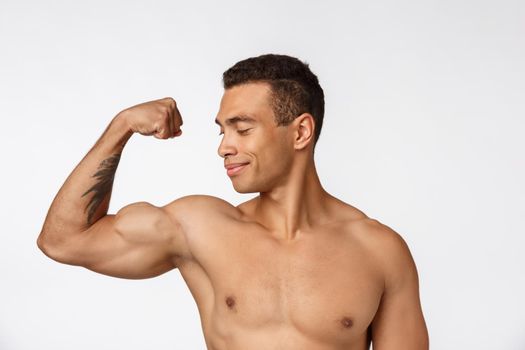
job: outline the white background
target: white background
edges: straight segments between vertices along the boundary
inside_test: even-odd
[[[165,141],[134,134],[125,150],[116,176],[110,214],[129,203],[144,200],[161,206],[180,196],[196,193],[216,195],[236,204],[252,196],[235,194],[216,153],[219,137],[214,120],[222,92],[221,73],[239,59],[270,52],[294,55],[308,62],[318,76],[326,94],[326,119],[315,157],[322,182],[328,191],[396,230],[406,239],[418,267],[422,303],[433,349],[525,349],[525,277],[524,270],[525,151],[525,3],[521,1],[251,1],[1,1],[0,6],[0,129],[2,196],[0,242],[0,349],[104,350],[109,349],[205,349],[196,306],[178,271],[147,280],[132,281],[103,276],[78,267],[61,265],[43,256],[35,242],[52,199],[68,175],[121,109],[145,101],[172,95],[177,100],[185,121],[183,137]]]

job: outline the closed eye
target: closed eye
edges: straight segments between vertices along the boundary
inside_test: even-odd
[[[252,129],[253,128],[247,128],[249,129],[237,130],[238,134],[243,135],[248,134],[246,133]],[[219,134],[219,136],[224,134],[224,131],[220,131]]]
[[[247,134],[248,131],[252,129],[253,128],[247,128],[249,129],[237,130],[237,131],[240,135],[244,135]]]

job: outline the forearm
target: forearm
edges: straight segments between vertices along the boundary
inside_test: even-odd
[[[120,157],[125,145],[133,133],[123,118],[119,115],[113,119],[97,142],[70,174],[55,197],[47,214],[39,239],[45,238],[52,241],[61,241],[66,239],[67,235],[81,232],[88,228],[99,219],[107,214],[115,173],[120,160]]]
[[[122,151],[130,137],[135,133],[165,139],[181,135],[182,119],[173,98],[166,98],[147,102],[125,109],[116,116],[92,148],[70,174],[53,200],[37,241],[39,248],[47,255],[62,262],[76,262],[80,252],[97,255],[90,260],[98,259],[112,249],[122,249],[122,240],[116,236],[115,220],[107,213],[109,206],[114,178]]]

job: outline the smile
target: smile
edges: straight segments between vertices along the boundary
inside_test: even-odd
[[[249,163],[235,163],[233,164],[225,165],[225,167],[227,170],[227,174],[228,176],[232,176],[236,175],[242,171]]]

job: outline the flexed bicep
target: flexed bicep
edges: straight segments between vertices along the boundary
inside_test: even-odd
[[[137,202],[124,207],[114,215],[107,215],[96,222],[87,230],[77,235],[68,242],[67,257],[61,262],[82,266],[99,273],[116,277],[133,279],[148,278],[159,275],[177,267],[175,263],[177,251],[176,245],[179,240],[177,236],[180,229],[167,214],[163,209],[146,202]]]

